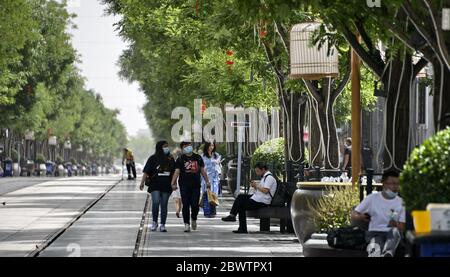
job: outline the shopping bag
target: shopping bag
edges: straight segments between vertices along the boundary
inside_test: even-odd
[[[220,206],[219,205],[219,200],[216,194],[209,189],[207,191],[207,197],[210,205],[214,207]]]

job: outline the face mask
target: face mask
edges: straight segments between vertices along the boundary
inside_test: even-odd
[[[166,147],[164,149],[163,147],[164,154],[168,155],[170,152],[170,148]]]
[[[193,147],[192,146],[188,146],[184,148],[184,152],[185,154],[189,154],[193,153]]]
[[[388,189],[386,189],[385,191],[384,189],[385,196],[389,199],[393,199],[397,197],[398,195],[398,193],[396,192],[394,192]]]

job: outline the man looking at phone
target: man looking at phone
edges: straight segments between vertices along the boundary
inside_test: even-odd
[[[262,178],[260,183],[252,181],[250,184],[255,191],[254,195],[246,195],[242,194],[238,196],[233,204],[231,211],[229,216],[222,218],[222,221],[229,222],[236,222],[236,216],[239,215],[239,230],[233,231],[234,233],[243,234],[247,233],[246,212],[248,210],[256,210],[260,208],[269,206],[271,204],[272,198],[276,191],[277,185],[277,181],[264,163],[257,163],[255,166],[255,173]]]

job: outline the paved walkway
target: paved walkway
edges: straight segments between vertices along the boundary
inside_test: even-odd
[[[0,256],[24,256],[36,249],[36,244],[40,247],[50,244],[38,255],[57,257],[71,256],[94,257],[131,257],[136,249],[138,256],[151,257],[177,256],[200,257],[223,256],[227,257],[246,256],[270,257],[277,256],[302,256],[301,246],[293,234],[280,234],[277,226],[272,226],[272,232],[264,233],[259,232],[259,220],[248,219],[249,234],[240,235],[230,232],[237,229],[237,223],[225,223],[219,219],[227,214],[234,199],[230,197],[223,198],[216,218],[205,218],[202,213],[199,215],[198,230],[187,233],[183,232],[184,226],[182,219],[176,218],[173,198],[170,200],[167,233],[150,232],[149,228],[151,213],[147,212],[147,220],[142,231],[141,239],[137,240],[138,234],[147,197],[147,193],[138,190],[138,182],[126,181],[117,184],[121,177],[85,177],[59,179],[29,186],[0,196],[0,202],[6,202],[6,206],[0,205]],[[111,190],[99,200],[94,201],[107,190]]]
[[[303,256],[301,246],[295,236],[295,234],[281,234],[279,231],[279,226],[271,226],[271,232],[259,232],[259,220],[253,219],[247,219],[249,234],[235,234],[231,231],[237,229],[239,223],[226,223],[221,221],[221,217],[227,216],[234,199],[231,197],[224,197],[221,202],[222,204],[217,210],[217,214],[216,218],[204,218],[201,209],[198,221],[198,226],[197,231],[192,231],[188,234],[183,232],[184,227],[183,220],[175,217],[175,207],[172,200],[170,203],[169,213],[167,225],[168,233],[154,232],[147,231],[145,235],[145,239],[139,255],[149,257],[181,256],[192,257],[212,257],[216,256],[235,257],[258,257]]]

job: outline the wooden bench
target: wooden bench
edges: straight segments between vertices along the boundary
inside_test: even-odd
[[[271,218],[280,219],[280,232],[283,233],[287,232],[290,233],[294,233],[293,227],[291,219],[290,209],[290,205],[284,207],[266,207],[255,210],[249,211],[246,212],[248,218],[249,217],[260,219],[260,231],[266,232],[270,231],[270,222]]]

